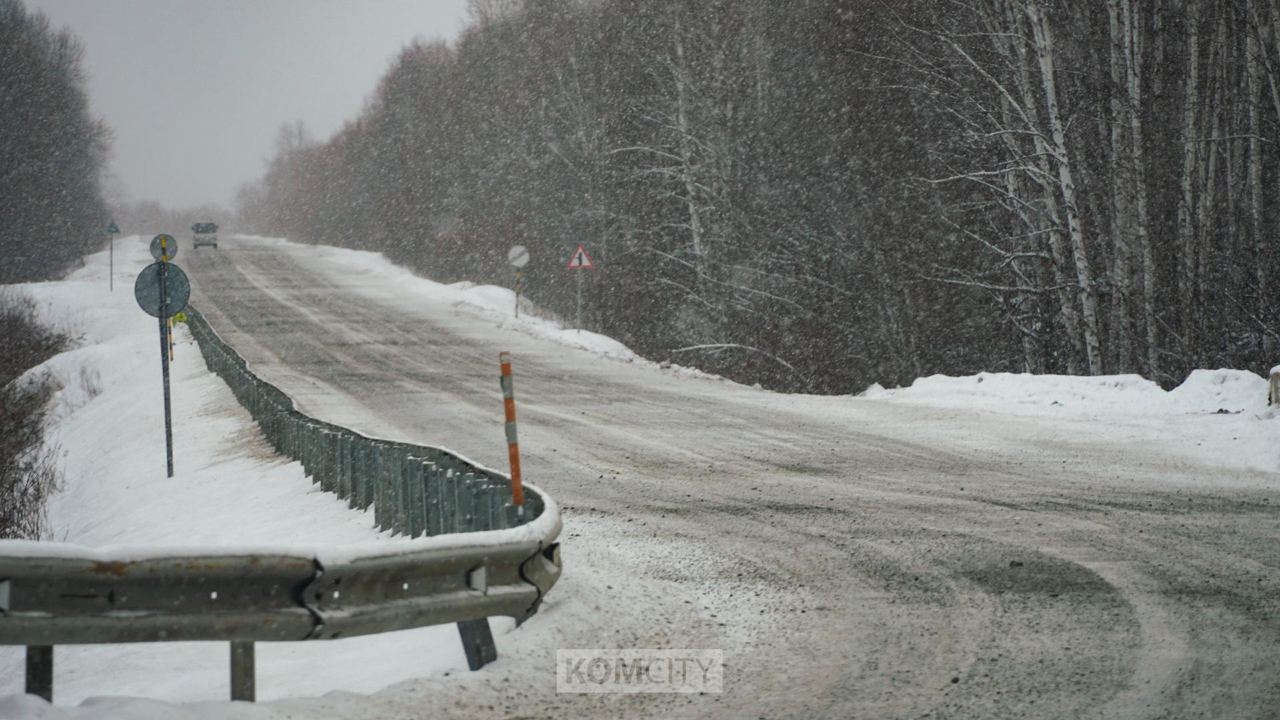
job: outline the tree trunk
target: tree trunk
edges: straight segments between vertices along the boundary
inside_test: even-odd
[[[1209,311],[1206,301],[1207,260],[1212,250],[1212,231],[1214,227],[1215,197],[1217,193],[1217,169],[1220,152],[1215,140],[1210,140],[1201,145],[1206,158],[1201,164],[1200,188],[1198,196],[1197,250],[1198,260],[1194,291],[1195,318],[1197,342],[1193,349],[1196,367],[1205,367],[1208,361],[1207,348],[1208,341],[1206,327]],[[1219,87],[1209,92],[1209,100],[1205,108],[1211,117],[1212,124],[1209,129],[1209,138],[1216,138],[1222,135],[1222,112],[1217,104],[1223,92],[1220,79]],[[1219,17],[1208,57],[1206,80],[1210,79],[1221,55],[1220,48],[1225,44],[1224,31],[1225,24]]]
[[[1035,374],[1044,372],[1044,365],[1039,338],[1032,329],[1028,329],[1014,318],[1014,325],[1019,334],[1023,353],[1023,371]],[[1026,272],[1023,259],[1014,257],[1010,261],[1017,287],[1022,288],[1032,286],[1032,279]],[[1004,176],[1005,190],[1007,194],[1018,202],[1023,202],[1022,186],[1014,172],[1006,172]],[[1010,237],[1028,234],[1035,228],[1025,221],[1029,219],[1024,213],[1016,213],[1011,220]],[[1023,311],[1034,308],[1037,315],[1036,300],[1032,294],[1023,290],[1017,290],[1014,300],[1016,308]],[[1014,127],[1008,99],[1002,97],[1002,118],[1005,127]],[[1015,252],[1022,249],[1015,246]]]
[[[674,47],[676,55],[675,75],[676,87],[676,120],[681,166],[681,177],[683,182],[690,226],[690,238],[694,259],[693,263],[699,276],[699,282],[705,274],[705,262],[703,242],[703,225],[698,200],[698,194],[693,172],[693,159],[690,122],[688,116],[688,85],[684,46],[681,30],[681,25],[677,19],[674,34]]]
[[[1078,210],[1077,197],[1071,160],[1067,146],[1064,126],[1057,98],[1056,72],[1052,30],[1047,19],[1036,2],[1030,2],[1027,9],[1035,39],[1036,52],[1041,72],[1047,118],[1052,132],[1053,148],[1076,269],[1077,281],[1082,302],[1084,339],[1089,374],[1096,375],[1104,372],[1099,340],[1096,295],[1083,224]]]
[[[1130,107],[1129,115],[1131,130],[1132,154],[1131,161],[1135,216],[1134,221],[1135,237],[1143,267],[1143,312],[1146,346],[1146,370],[1149,378],[1157,380],[1160,373],[1159,362],[1159,350],[1155,312],[1156,272],[1153,253],[1148,232],[1147,197],[1142,109],[1142,59],[1141,26],[1136,7],[1132,6],[1131,0],[1122,0],[1122,9],[1125,15],[1127,82]]]
[[[1018,72],[1017,77],[1022,104],[1034,142],[1038,174],[1036,179],[1041,188],[1047,240],[1060,315],[1068,341],[1067,356],[1067,374],[1077,375],[1085,372],[1085,351],[1076,294],[1071,291],[1068,270],[1068,250],[1062,230],[1062,223],[1057,196],[1048,179],[1053,174],[1049,158],[1051,151],[1045,139],[1031,75],[1031,65],[1027,56],[1024,17],[1011,3],[1006,7],[1009,22],[1015,30],[1011,42]]]
[[[1184,348],[1190,362],[1194,365],[1194,348],[1200,343],[1196,330],[1194,301],[1197,282],[1197,260],[1198,250],[1196,181],[1200,175],[1198,131],[1199,87],[1199,7],[1193,0],[1184,4],[1187,15],[1187,63],[1183,115],[1183,158],[1181,174],[1181,201],[1178,208],[1178,226],[1180,250],[1179,301],[1181,313]]]
[[[1262,165],[1263,161],[1260,139],[1261,72],[1259,54],[1261,50],[1258,37],[1262,27],[1255,27],[1247,31],[1246,68],[1248,125],[1249,129],[1248,154],[1250,196],[1249,211],[1254,260],[1256,292],[1255,311],[1259,321],[1268,317],[1267,272],[1267,244],[1264,238],[1262,217],[1263,209]],[[1263,328],[1259,328],[1260,343],[1267,363],[1274,360],[1271,336]],[[1252,6],[1251,0],[1247,3]]]
[[[1113,247],[1112,270],[1112,327],[1113,371],[1129,371],[1132,366],[1132,341],[1135,334],[1129,304],[1132,288],[1132,249],[1130,245],[1131,218],[1130,193],[1131,183],[1126,160],[1126,114],[1132,112],[1132,107],[1125,96],[1127,63],[1120,0],[1112,0],[1109,7],[1111,93],[1110,98],[1110,129],[1111,233]]]

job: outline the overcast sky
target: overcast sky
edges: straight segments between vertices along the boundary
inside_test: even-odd
[[[416,36],[455,40],[466,18],[466,0],[26,0],[28,7],[45,13],[57,27],[69,27],[85,44],[89,91],[94,114],[106,120],[114,132],[111,166],[131,200],[153,199],[175,208],[214,202],[230,206],[238,185],[261,175],[281,124],[301,119],[315,138],[326,138],[356,115],[399,50]]]

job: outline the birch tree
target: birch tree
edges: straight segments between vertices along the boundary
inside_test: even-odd
[[[572,313],[561,257],[584,240],[603,267],[589,293],[599,327],[647,356],[698,365],[744,381],[824,392],[854,392],[870,382],[901,383],[931,372],[962,374],[991,370],[1073,373],[1139,372],[1170,386],[1198,366],[1270,368],[1276,332],[1273,243],[1280,223],[1280,0],[1201,3],[1188,0],[968,0],[867,3],[860,0],[482,0],[459,41],[426,59],[420,50],[401,54],[364,112],[327,141],[282,147],[261,183],[245,191],[243,212],[308,241],[371,245],[438,279],[507,283],[506,248],[515,243],[532,247],[527,296],[552,313]]]

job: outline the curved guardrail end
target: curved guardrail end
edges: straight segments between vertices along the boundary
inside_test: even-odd
[[[524,615],[515,619],[518,626],[537,612],[544,596],[558,580],[562,572],[562,562],[560,550],[560,543],[554,542],[540,548],[539,552],[523,563],[520,568],[520,574],[523,579],[536,587],[538,591],[537,596]]]

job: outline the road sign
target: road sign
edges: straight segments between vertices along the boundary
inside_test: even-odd
[[[175,264],[157,262],[148,266],[141,271],[135,283],[135,296],[140,307],[152,317],[161,317],[160,299],[161,269],[164,265],[167,302],[165,303],[166,319],[186,308],[190,295],[190,285],[186,274]]]
[[[150,248],[151,255],[158,260],[172,260],[178,254],[178,245],[176,239],[169,235],[165,234],[161,234],[154,237],[151,243]]]
[[[110,222],[105,231],[109,234],[119,234],[120,230],[115,222]]]
[[[171,236],[161,234],[155,238],[152,245],[153,255],[160,251],[161,259],[143,269],[135,282],[135,297],[140,307],[149,314],[158,318],[162,360],[162,373],[167,476],[172,478],[174,473],[169,362],[172,349],[170,335],[169,318],[186,308],[190,294],[190,285],[186,274],[177,266],[167,261],[167,253],[176,251],[176,244]]]
[[[514,313],[515,317],[519,318],[519,309],[522,284],[521,269],[530,261],[530,255],[526,247],[521,245],[515,245],[509,250],[508,257],[509,263],[513,266],[515,273],[515,304]]]
[[[567,264],[567,268],[572,269],[593,269],[594,265],[586,252],[583,244],[579,244]]]
[[[515,245],[510,250],[508,254],[508,259],[511,265],[517,269],[522,268],[529,263],[530,255],[526,247],[521,245]]]
[[[594,265],[586,251],[583,244],[579,244],[567,264],[567,268],[580,270],[585,269],[593,269]],[[581,332],[582,326],[582,276],[580,273],[576,275],[576,326],[579,332]]]

